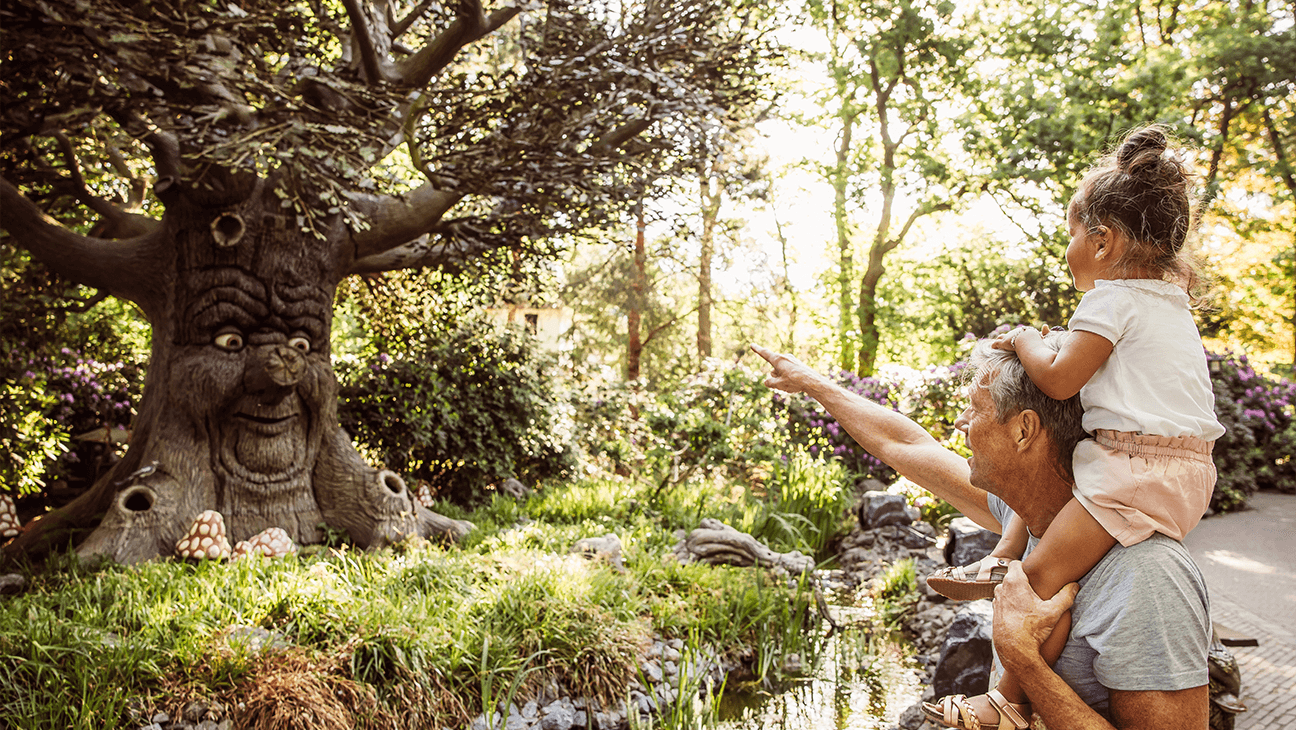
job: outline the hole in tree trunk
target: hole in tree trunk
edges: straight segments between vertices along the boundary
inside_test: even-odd
[[[230,247],[236,245],[243,236],[245,228],[242,218],[236,214],[226,213],[213,220],[211,227],[213,237],[218,247]]]
[[[382,471],[379,476],[384,486],[394,495],[400,495],[404,493],[405,489],[405,484],[402,478],[396,473],[389,471]]]
[[[123,492],[119,499],[119,503],[126,511],[135,512],[145,512],[150,510],[154,503],[156,496],[151,489],[143,486],[134,486]]]

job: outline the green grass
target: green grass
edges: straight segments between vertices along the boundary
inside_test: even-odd
[[[702,483],[669,492],[650,509],[643,488],[614,478],[540,490],[522,504],[500,497],[470,514],[441,506],[448,515],[470,519],[479,527],[461,545],[448,547],[417,540],[376,552],[313,546],[288,559],[190,563],[157,561],[129,567],[62,556],[28,575],[29,590],[0,602],[0,726],[94,729],[130,726],[125,704],[134,699],[173,714],[189,700],[218,698],[230,706],[245,702],[235,725],[250,727],[401,727],[421,723],[463,724],[487,708],[555,681],[574,694],[614,702],[637,673],[638,655],[657,636],[686,639],[688,653],[714,646],[750,663],[758,677],[777,676],[786,653],[812,654],[816,648],[811,594],[804,582],[773,579],[760,570],[680,564],[669,556],[676,531],[710,515],[740,527],[822,507],[803,487],[820,476],[791,470],[773,478],[775,503],[729,485]],[[613,532],[623,541],[625,571],[567,553],[574,540]],[[774,549],[823,544],[839,518],[784,519],[795,526]],[[661,726],[692,726],[710,712],[688,698],[688,707],[666,708]],[[281,649],[258,650],[256,637],[276,639]]]

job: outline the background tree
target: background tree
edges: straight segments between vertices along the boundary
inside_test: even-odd
[[[741,22],[743,4],[679,2],[603,4],[555,0],[540,6],[372,2],[247,3],[219,7],[178,2],[88,4],[53,0],[10,3],[0,35],[5,67],[0,196],[9,243],[25,248],[59,274],[136,304],[153,327],[152,354],[131,447],[121,462],[78,501],[30,526],[7,553],[37,552],[104,517],[79,548],[129,561],[168,553],[198,511],[220,510],[234,541],[276,525],[300,542],[317,542],[322,525],[347,531],[358,545],[378,545],[411,533],[453,534],[465,528],[415,505],[399,476],[368,466],[336,424],[337,383],[330,366],[331,310],[336,286],[349,275],[432,265],[467,272],[495,252],[544,253],[558,234],[600,226],[610,211],[635,194],[631,169],[653,167],[705,108],[721,108],[749,94],[759,32]],[[114,173],[95,180],[81,172],[93,165]]]
[[[832,86],[826,93],[825,106],[834,110],[836,138],[835,161],[824,169],[834,191],[833,215],[837,234],[841,367],[871,375],[880,342],[877,297],[886,255],[904,243],[916,221],[935,212],[953,209],[970,189],[970,182],[950,163],[943,142],[948,131],[944,123],[959,92],[966,63],[964,51],[968,43],[960,36],[954,18],[955,4],[943,1],[886,0],[855,5],[810,3],[810,21],[823,30],[830,47],[823,59]],[[856,280],[854,256],[856,222],[849,211],[871,210],[864,235],[868,248],[865,269]]]

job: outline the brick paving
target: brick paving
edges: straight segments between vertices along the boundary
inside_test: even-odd
[[[1229,646],[1238,663],[1242,678],[1242,699],[1249,710],[1236,716],[1235,730],[1296,730],[1296,496],[1262,492],[1249,499],[1250,510],[1206,519],[1184,540],[1206,578],[1211,600],[1211,616],[1223,636],[1234,634],[1255,639],[1257,646]]]
[[[1254,614],[1228,597],[1215,595],[1212,599],[1212,618],[1216,624],[1257,640],[1258,646],[1229,646],[1238,663],[1242,678],[1242,699],[1248,709],[1235,717],[1235,730],[1283,730],[1296,729],[1296,643],[1288,639],[1289,631]]]

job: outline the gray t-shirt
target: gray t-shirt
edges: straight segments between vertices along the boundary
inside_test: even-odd
[[[1208,649],[1211,631],[1206,583],[1184,545],[1159,533],[1144,541],[1126,548],[1118,544],[1079,582],[1081,589],[1073,605],[1071,636],[1053,670],[1089,705],[1106,716],[1110,690],[1142,691],[1147,690],[1174,691],[1208,684]],[[1000,498],[988,494],[990,510],[1003,525],[1007,523],[1012,511]],[[1032,536],[1027,552],[1038,542]]]

